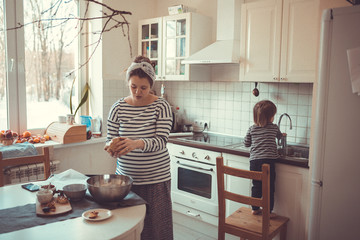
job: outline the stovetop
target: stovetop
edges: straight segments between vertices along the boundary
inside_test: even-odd
[[[199,143],[208,144],[220,147],[235,145],[238,145],[243,143],[243,138],[234,136],[225,135],[213,133],[195,133],[191,136],[182,137],[178,137],[177,139],[187,141]]]

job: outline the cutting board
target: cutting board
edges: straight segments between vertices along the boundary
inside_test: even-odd
[[[47,213],[43,212],[42,208],[46,206],[46,204],[41,204],[36,198],[36,214],[39,216],[53,216],[63,214],[71,211],[72,209],[71,205],[69,201],[65,204],[61,204],[56,202],[56,197],[54,197],[55,204],[56,210],[53,212],[51,211]]]

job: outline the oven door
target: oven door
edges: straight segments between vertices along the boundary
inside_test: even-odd
[[[172,201],[178,203],[216,216],[218,215],[217,188],[217,184],[216,165],[197,162],[195,161],[175,156],[172,156]]]

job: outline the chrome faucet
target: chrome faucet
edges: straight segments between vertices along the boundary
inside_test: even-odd
[[[281,139],[278,140],[278,145],[281,146],[282,151],[285,156],[289,155],[288,154],[287,139],[287,134],[286,134],[282,136]],[[290,116],[286,113],[284,113],[280,116],[278,124],[279,129],[280,129],[282,117],[285,116],[289,118],[290,122],[290,131],[292,128],[292,120]]]

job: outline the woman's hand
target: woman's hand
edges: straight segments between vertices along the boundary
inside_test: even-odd
[[[112,157],[120,157],[121,155],[125,155],[137,148],[143,149],[144,144],[142,140],[134,140],[127,138],[121,137],[117,137],[119,138],[114,138],[111,142],[104,147],[104,150],[108,152]]]
[[[113,138],[110,143],[106,144],[106,147],[105,145],[104,150],[108,152],[112,157],[117,157],[116,154],[121,148],[122,145],[121,142],[126,139],[122,137],[116,137],[118,138]]]

